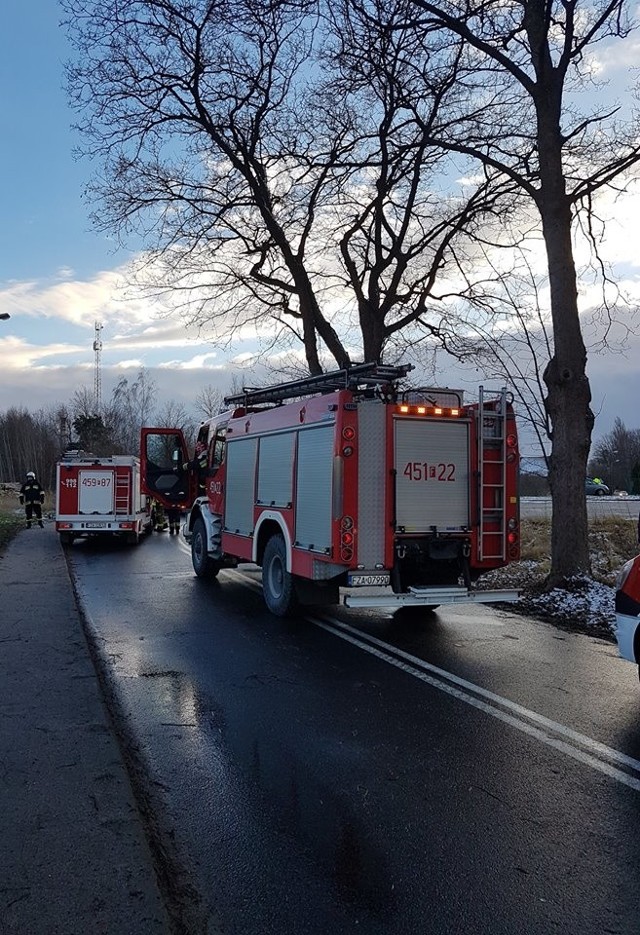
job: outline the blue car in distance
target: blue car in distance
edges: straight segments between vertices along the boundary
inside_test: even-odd
[[[585,484],[585,490],[587,495],[598,496],[610,495],[610,488],[602,482],[587,478]]]

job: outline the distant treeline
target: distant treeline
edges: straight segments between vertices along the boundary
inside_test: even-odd
[[[61,450],[61,440],[54,413],[43,410],[32,413],[23,408],[11,408],[0,414],[0,482],[9,482],[22,481],[28,471],[34,471],[45,488],[52,488],[55,477],[55,465]]]
[[[89,390],[82,388],[74,393],[70,403],[32,412],[24,407],[12,407],[0,413],[0,483],[21,482],[28,471],[34,471],[45,489],[53,489],[57,462],[66,450],[76,448],[101,456],[115,454],[139,454],[140,428],[145,425],[182,428],[189,443],[193,441],[199,419],[187,413],[182,404],[171,401],[158,408],[155,403],[156,386],[143,369],[132,382],[123,377],[117,384],[110,399],[96,413],[95,400]],[[195,399],[196,408],[204,417],[212,415],[219,409],[220,393],[208,386]]]

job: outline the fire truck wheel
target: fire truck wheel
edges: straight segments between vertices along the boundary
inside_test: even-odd
[[[297,604],[293,577],[286,569],[286,549],[282,535],[276,534],[269,539],[265,548],[262,564],[262,578],[264,598],[269,610],[276,616],[285,616],[293,612]]]
[[[197,576],[201,578],[211,578],[216,577],[220,569],[220,565],[208,555],[207,548],[207,539],[205,523],[201,517],[198,517],[194,523],[191,542],[192,562],[194,570]]]
[[[73,541],[73,537],[72,533],[66,532],[60,532],[60,542],[63,547],[71,545]]]

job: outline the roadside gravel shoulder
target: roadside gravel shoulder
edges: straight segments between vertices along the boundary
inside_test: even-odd
[[[140,818],[110,719],[103,701],[71,587],[66,562],[52,526],[20,531],[0,555],[0,592],[3,598],[0,619],[0,730],[2,801],[0,812],[0,932],[4,935],[52,935],[134,933],[141,935],[166,935],[170,930]]]

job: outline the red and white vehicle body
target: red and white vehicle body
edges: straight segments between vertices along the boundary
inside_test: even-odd
[[[74,538],[107,534],[125,537],[131,543],[137,543],[141,534],[151,530],[151,515],[146,494],[141,491],[140,461],[138,457],[126,455],[115,455],[107,457],[93,457],[80,453],[76,456],[70,454],[57,464],[56,479],[56,529],[64,545],[71,543]]]
[[[514,600],[516,591],[478,591],[473,585],[480,574],[519,558],[518,454],[515,418],[506,390],[488,400],[481,389],[479,402],[464,406],[459,391],[424,389],[400,391],[399,384],[411,367],[361,366],[226,398],[236,407],[200,425],[198,441],[207,445],[206,496],[195,497],[183,532],[191,543],[194,568],[199,576],[214,575],[223,567],[249,561],[263,566],[263,589],[268,607],[276,614],[289,613],[297,603],[337,603],[341,596],[348,606],[417,605],[429,608],[446,602]],[[147,489],[162,500],[162,493],[146,480],[147,451],[159,448],[163,435],[171,435],[180,448],[172,455],[176,473],[187,459],[183,440],[175,429],[145,428],[142,434],[142,463]],[[198,492],[192,476],[191,493]]]

